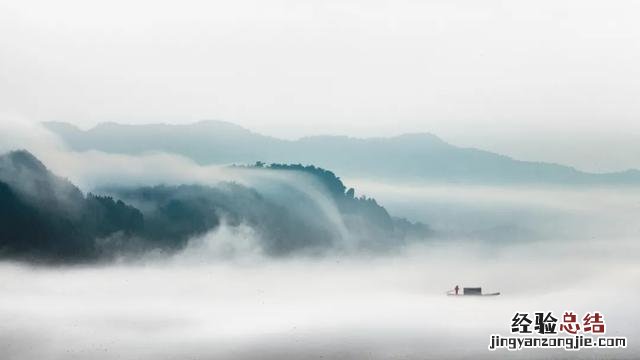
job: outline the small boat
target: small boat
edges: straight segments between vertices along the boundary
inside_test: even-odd
[[[451,290],[447,291],[447,295],[450,296],[495,296],[500,295],[500,292],[488,293],[482,293],[482,288],[480,287],[463,287],[461,293],[455,294],[455,290]]]

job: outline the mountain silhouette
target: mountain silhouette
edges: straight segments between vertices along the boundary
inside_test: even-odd
[[[380,179],[456,183],[501,184],[556,184],[561,185],[640,184],[640,172],[636,170],[622,172],[599,174],[581,172],[571,167],[556,164],[515,160],[509,157],[478,149],[458,147],[445,142],[433,134],[425,133],[409,134],[386,138],[372,138],[364,139],[341,136],[314,136],[292,141],[261,135],[230,123],[219,121],[204,121],[186,125],[155,124],[151,125],[124,125],[113,123],[102,124],[85,131],[67,123],[53,122],[45,123],[46,127],[58,135],[73,149],[78,151],[93,150],[134,155],[157,151],[172,153],[188,157],[200,164],[251,164],[257,161],[268,163],[294,163],[311,164],[336,171],[345,176],[364,177]]]
[[[29,152],[21,150],[0,155],[0,257],[49,262],[74,262],[107,260],[119,255],[132,256],[154,250],[170,253],[183,249],[191,239],[205,234],[225,224],[231,227],[248,226],[256,233],[261,250],[268,256],[285,256],[297,253],[320,254],[330,250],[351,250],[384,251],[431,236],[431,230],[426,225],[392,217],[374,199],[354,196],[355,191],[347,188],[333,172],[311,166],[277,164],[243,167],[252,172],[290,172],[308,176],[312,182],[295,183],[303,180],[298,177],[277,178],[278,186],[266,186],[277,190],[264,192],[241,184],[225,182],[213,186],[197,185],[122,187],[98,190],[103,195],[85,194],[69,181],[53,174]],[[310,193],[300,190],[300,185],[317,186],[319,191]]]
[[[95,260],[101,256],[101,251],[96,245],[95,240],[119,232],[130,235],[142,227],[142,215],[138,210],[111,198],[90,194],[86,196],[70,182],[53,174],[37,159],[27,151],[14,151],[0,157],[0,255],[7,257],[53,261],[68,261]]]

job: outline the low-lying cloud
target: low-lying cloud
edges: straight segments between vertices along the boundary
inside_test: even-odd
[[[229,358],[249,359],[344,358],[366,357],[377,359],[396,357],[419,359],[427,357],[450,358],[537,358],[546,357],[591,358],[595,356],[633,359],[640,353],[635,341],[640,334],[633,322],[640,314],[634,304],[640,293],[635,285],[640,277],[635,261],[623,257],[605,260],[589,245],[587,254],[521,247],[493,254],[484,253],[472,247],[440,245],[414,248],[401,255],[381,257],[335,257],[320,259],[294,259],[274,261],[259,257],[237,261],[208,262],[198,255],[198,248],[188,249],[171,259],[150,260],[140,264],[114,265],[101,267],[35,268],[5,263],[1,265],[3,302],[0,311],[0,346],[9,358],[34,359],[114,359]],[[604,314],[609,335],[627,336],[630,346],[626,349],[601,351],[585,350],[575,353],[528,350],[515,354],[505,352],[489,353],[487,347],[491,333],[508,334],[514,312],[552,311],[560,315],[565,309],[581,313],[597,310]],[[449,298],[443,292],[456,284],[463,286],[483,286],[485,291],[502,291],[502,296],[491,298]],[[204,249],[211,249],[211,244],[202,244]],[[230,234],[242,238],[245,234]]]
[[[107,264],[52,267],[2,261],[0,267],[0,352],[8,359],[115,359],[235,358],[240,359],[354,358],[523,358],[637,358],[639,354],[637,321],[640,313],[635,304],[640,297],[639,232],[636,219],[640,216],[640,191],[632,188],[569,188],[481,187],[455,185],[380,184],[364,179],[350,179],[347,183],[383,204],[393,214],[429,224],[438,234],[424,242],[408,244],[397,251],[380,253],[329,251],[322,257],[303,255],[281,258],[268,257],[260,246],[261,234],[244,221],[230,226],[225,219],[217,229],[192,237],[181,251],[173,252],[152,252]],[[133,157],[92,152],[74,154],[54,142],[39,142],[26,135],[11,143],[0,132],[3,145],[31,150],[56,172],[78,183],[84,191],[108,187],[187,183],[209,185],[235,181],[275,199],[285,184],[312,200],[327,217],[340,224],[338,211],[325,193],[307,176],[249,170],[198,166],[186,159],[162,153]],[[552,311],[557,315],[567,310],[583,313],[596,310],[604,313],[608,335],[628,337],[629,348],[614,350],[488,352],[490,333],[508,334],[514,312]],[[485,292],[500,291],[502,295],[490,298],[450,298],[444,292],[455,286],[482,286]]]

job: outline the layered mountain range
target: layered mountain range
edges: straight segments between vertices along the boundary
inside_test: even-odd
[[[521,161],[506,156],[472,148],[463,148],[449,144],[432,134],[420,133],[384,138],[371,138],[365,139],[340,136],[319,136],[307,137],[296,140],[285,140],[258,134],[231,123],[219,121],[204,121],[186,125],[153,124],[149,125],[125,125],[113,123],[104,123],[88,130],[82,130],[73,125],[59,122],[44,123],[46,127],[61,137],[66,144],[76,151],[97,150],[107,152],[136,155],[148,152],[164,152],[178,154],[192,159],[199,164],[213,164],[252,163],[259,161],[270,163],[294,163],[311,164],[336,171],[343,176],[364,177],[376,179],[455,183],[488,184],[537,184],[576,185],[619,185],[640,184],[640,171],[630,170],[622,172],[597,174],[579,171],[569,166],[549,163]]]

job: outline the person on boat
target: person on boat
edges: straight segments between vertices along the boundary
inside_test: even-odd
[[[458,295],[459,290],[459,286],[457,284],[454,289],[455,291],[455,295]]]

